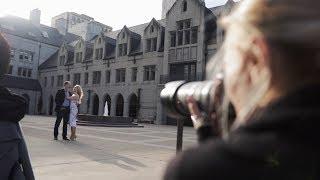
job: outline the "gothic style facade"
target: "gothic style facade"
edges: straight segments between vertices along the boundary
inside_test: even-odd
[[[205,65],[218,49],[223,32],[217,27],[217,18],[222,14],[229,11],[235,2],[229,0],[226,5],[209,9],[202,0],[177,0],[166,13],[165,19],[159,20],[153,19],[147,23],[131,27],[124,26],[121,30],[113,31],[107,30],[100,33],[87,41],[81,38],[69,43],[63,43],[59,50],[39,67],[39,80],[42,87],[43,106],[42,110],[44,114],[53,114],[55,93],[61,88],[64,80],[69,80],[74,84],[80,84],[84,91],[84,100],[80,107],[80,113],[102,115],[107,102],[111,116],[128,116],[136,118],[141,122],[147,122],[159,124],[170,124],[170,120],[166,116],[162,108],[159,97],[165,83],[175,80],[183,80],[190,81],[203,80],[205,76]]]

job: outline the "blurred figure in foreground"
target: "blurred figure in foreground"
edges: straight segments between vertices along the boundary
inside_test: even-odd
[[[23,134],[20,127],[19,122],[24,116],[26,112],[26,103],[23,97],[21,97],[12,93],[6,88],[0,86],[0,180],[34,180],[34,177],[28,153],[26,145],[24,139]],[[8,69],[10,57],[9,50],[9,45],[0,33],[0,80],[6,74]]]
[[[244,0],[232,14],[222,19],[221,23],[226,31],[226,37],[222,50],[224,85],[226,95],[234,106],[237,116],[228,137],[222,138],[217,126],[212,126],[214,119],[209,119],[202,115],[193,99],[189,98],[189,107],[195,127],[201,140],[199,147],[187,150],[177,155],[167,168],[164,179],[169,180],[186,180],[190,179],[197,180],[215,179],[219,180],[238,179],[273,179],[285,180],[320,179],[320,143],[318,134],[320,126],[320,10],[320,0]],[[214,70],[213,61],[207,65],[208,79],[214,80],[215,77],[210,75]]]

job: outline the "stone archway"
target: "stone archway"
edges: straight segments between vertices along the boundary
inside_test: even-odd
[[[129,117],[137,118],[138,112],[138,105],[139,107],[138,98],[135,94],[132,94],[129,98]]]
[[[42,114],[43,105],[43,101],[42,94],[39,98],[37,106],[37,112],[38,114]]]
[[[54,106],[53,108],[54,104],[54,100],[52,94],[49,99],[49,112],[48,110],[49,115],[53,115],[54,110],[53,112],[53,110]]]
[[[99,113],[99,98],[97,94],[94,94],[93,96],[92,103],[93,107],[92,105],[92,115],[98,115]]]
[[[26,101],[26,114],[29,114],[29,109],[30,99],[29,95],[25,94],[22,94],[22,96]]]
[[[122,95],[120,94],[118,94],[116,100],[116,116],[123,116],[124,108],[124,99]]]
[[[111,113],[111,96],[110,98],[109,94],[107,94],[104,96],[103,107],[102,106],[103,110],[102,112],[104,113],[105,104],[107,103],[108,105],[108,114],[110,117]]]

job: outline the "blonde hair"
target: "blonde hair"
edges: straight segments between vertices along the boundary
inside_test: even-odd
[[[81,86],[80,85],[76,85],[74,88],[79,97],[79,104],[81,104],[83,96],[83,91]]]
[[[242,50],[249,50],[254,53],[256,50],[252,43],[252,37],[261,37],[266,40],[271,51],[270,56],[271,56],[270,67],[283,70],[283,74],[291,84],[303,83],[307,74],[310,78],[314,72],[319,73],[319,67],[320,31],[320,0],[243,0],[230,15],[222,18],[219,23],[226,29],[226,41],[233,43],[237,43]],[[256,110],[260,101],[265,97],[272,81],[271,72],[266,72],[261,78],[260,83],[250,91],[247,105],[240,114],[237,114],[237,118],[246,119],[250,117]],[[224,55],[229,50],[224,44],[216,57],[207,65],[207,73],[211,79],[221,68],[221,63]],[[274,58],[279,53],[282,59]],[[307,63],[303,58],[307,58]]]

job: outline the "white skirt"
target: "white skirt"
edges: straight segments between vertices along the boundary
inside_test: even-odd
[[[78,110],[77,106],[72,104],[70,108],[70,110],[69,123],[71,127],[76,127],[77,125],[77,118]]]

